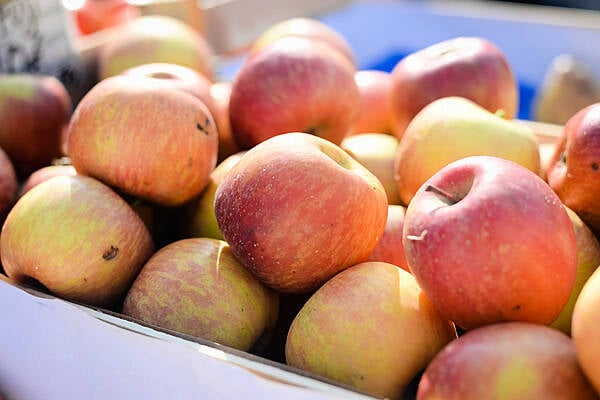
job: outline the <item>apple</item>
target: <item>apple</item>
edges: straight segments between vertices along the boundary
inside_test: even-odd
[[[409,267],[426,294],[441,313],[465,330],[496,322],[519,321],[550,324],[559,316],[573,289],[578,265],[578,250],[573,225],[559,198],[542,178],[517,163],[502,158],[487,156],[471,156],[454,162],[441,169],[422,186],[407,207],[404,222],[404,248]]]
[[[380,133],[393,134],[392,125],[392,111],[390,98],[392,85],[392,76],[390,72],[378,70],[365,69],[359,70],[355,73],[355,81],[361,95],[361,105],[359,115],[352,129],[351,134],[376,132],[374,133]]]
[[[278,294],[262,284],[245,269],[234,256],[226,242],[209,238],[188,238],[171,243],[157,251],[145,264],[128,292],[123,304],[122,312],[128,316],[159,327],[209,340],[244,351],[248,351],[261,335],[273,318],[272,313],[277,312]]]
[[[383,185],[388,199],[388,204],[401,204],[395,177],[395,160],[398,144],[398,140],[396,137],[382,133],[363,133],[361,134],[356,134],[345,137],[340,144],[340,147],[350,154],[354,158],[372,172],[380,181]]]
[[[201,33],[181,20],[167,15],[143,15],[115,28],[114,39],[100,46],[98,54],[98,80],[119,74],[127,69],[139,65],[150,63],[169,63],[181,65],[196,70],[212,81],[214,77],[215,61],[215,54],[209,42]]]
[[[75,18],[76,26],[80,35],[87,35],[111,27],[126,23],[141,16],[140,9],[126,0],[84,0],[78,2],[78,7],[71,10]],[[63,1],[63,4],[68,3]]]
[[[355,56],[353,50],[345,37],[333,28],[317,19],[305,17],[293,17],[278,22],[271,26],[259,35],[251,45],[250,53],[253,54],[261,51],[275,41],[285,37],[300,37],[324,43],[330,46],[341,53],[351,62],[355,64]]]
[[[137,78],[121,75],[108,78],[96,84],[82,99],[75,110],[68,129],[68,149],[72,164],[78,173],[94,177],[126,193],[163,206],[179,206],[196,197],[209,182],[210,174],[216,165],[218,146],[218,138],[213,118],[205,105],[195,97],[174,89],[160,80],[142,77]]]
[[[19,74],[0,74],[0,146],[7,154],[11,160],[19,178],[24,178],[36,169],[50,164],[52,160],[62,155],[62,147],[63,135],[70,119],[72,105],[70,96],[65,87],[57,78],[47,75],[38,75],[27,73]]]
[[[457,96],[468,98],[493,113],[501,111],[507,119],[515,118],[518,107],[518,84],[505,55],[500,48],[488,40],[480,37],[458,37],[436,43],[412,53],[400,60],[393,68],[391,89],[392,123],[394,133],[398,138],[402,137],[407,126],[412,119],[421,109],[434,100],[442,97]]]
[[[293,320],[288,335],[285,349],[286,361],[288,365],[326,377],[381,398],[400,398],[409,383],[446,344],[457,338],[454,324],[441,316],[427,298],[411,274],[391,264],[376,262],[365,262],[353,266],[341,272],[329,280],[312,295]]]
[[[368,261],[377,261],[390,263],[402,268],[410,273],[403,245],[403,230],[406,207],[399,205],[395,205],[389,204],[388,209],[387,219],[384,232],[376,247],[369,257]]]
[[[556,144],[554,153],[550,160],[547,172],[547,180],[549,184],[558,195],[563,203],[574,211],[596,232],[600,230],[600,194],[598,190],[600,179],[600,103],[595,103],[580,110],[567,121]]]
[[[600,392],[600,344],[598,340],[600,333],[600,326],[597,321],[600,317],[600,269],[596,269],[585,283],[575,303],[572,315],[571,335],[577,354],[579,362],[585,374],[591,382],[597,392]]]
[[[568,301],[558,317],[554,320],[550,326],[562,331],[567,335],[571,335],[571,330],[572,316],[574,305],[586,281],[600,265],[600,243],[595,235],[591,230],[574,211],[565,206],[565,208],[573,224],[578,250],[578,264],[575,282]]]
[[[201,100],[206,106],[214,118],[216,113],[216,109],[211,92],[212,82],[205,76],[196,70],[180,65],[169,63],[149,63],[132,67],[122,72],[123,75],[158,79],[174,88],[181,90],[194,96]]]
[[[403,204],[408,204],[421,185],[442,167],[454,161],[469,156],[482,155],[495,156],[514,161],[536,173],[540,174],[541,164],[538,142],[532,128],[516,121],[507,120],[485,109],[472,101],[465,98],[452,96],[435,100],[423,108],[409,124],[397,148],[395,164],[395,177],[400,198]]]
[[[214,203],[216,219],[223,236],[244,266],[268,286],[283,292],[297,293],[308,292],[315,289],[341,270],[368,259],[384,231],[387,215],[387,199],[383,186],[375,176],[338,146],[322,138],[305,133],[294,132],[275,136],[248,150],[223,178],[216,191]]]
[[[89,305],[112,307],[123,298],[143,264],[155,250],[147,228],[135,212],[117,193],[96,179],[80,175],[70,176],[64,175],[51,178],[35,186],[19,199],[9,213],[4,223],[0,240],[0,257],[7,276],[19,283],[41,283],[50,293],[67,300],[81,302]]]
[[[346,135],[357,117],[360,105],[360,94],[354,79],[354,66],[338,52],[332,51],[327,44],[300,37],[287,37],[278,40],[266,47],[260,52],[246,59],[237,73],[232,84],[229,106],[230,123],[233,135],[240,149],[245,150],[275,135],[291,132],[307,132],[339,144]]]
[[[216,166],[210,176],[210,181],[197,199],[186,229],[186,236],[191,237],[206,237],[224,240],[216,219],[214,204],[215,196],[217,189],[226,173],[236,165],[245,153],[245,151],[241,151],[230,156]]]
[[[30,174],[22,184],[20,185],[17,197],[20,198],[28,191],[33,187],[42,182],[55,176],[69,175],[73,176],[77,173],[75,169],[72,165],[68,164],[52,164],[38,169]]]
[[[215,120],[219,137],[219,141],[218,162],[221,162],[230,156],[240,151],[238,146],[232,133],[229,115],[229,99],[230,99],[232,83],[229,81],[219,81],[213,83],[210,87],[210,91],[215,109],[213,116]]]
[[[442,349],[428,365],[419,382],[416,400],[437,399],[546,399],[597,399],[598,396],[583,373],[578,361],[574,345],[571,339],[563,333],[546,326],[524,322],[504,322],[481,327],[465,333]]]
[[[4,221],[4,219],[16,200],[18,187],[18,181],[14,167],[10,159],[4,150],[0,146],[0,223]]]

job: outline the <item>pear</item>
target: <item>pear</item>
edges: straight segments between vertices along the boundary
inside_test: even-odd
[[[410,122],[397,148],[394,166],[398,192],[404,204],[408,204],[421,185],[443,167],[454,161],[469,156],[483,155],[500,157],[517,163],[539,175],[541,171],[538,144],[535,134],[531,127],[517,120],[504,119],[500,110],[494,114],[472,101],[462,97],[452,96],[435,100],[422,109]]]

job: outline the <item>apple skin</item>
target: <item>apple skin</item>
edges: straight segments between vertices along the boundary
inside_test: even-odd
[[[384,231],[387,215],[387,200],[384,189],[377,178],[338,146],[326,140],[310,134],[294,132],[273,137],[247,151],[238,162],[223,178],[216,191],[214,206],[218,226],[233,252],[247,268],[265,284],[281,292],[298,293],[311,291],[345,268],[366,260],[375,248]]]
[[[219,136],[219,141],[218,162],[220,163],[228,157],[240,151],[232,132],[230,123],[229,112],[229,99],[230,99],[232,83],[229,81],[219,81],[213,83],[210,88],[210,92],[215,109],[213,116],[216,123]]]
[[[395,177],[395,161],[398,144],[398,139],[393,136],[381,133],[363,133],[361,134],[356,134],[345,137],[340,144],[340,147],[350,154],[354,158],[367,168],[378,178],[383,185],[388,199],[388,204],[401,204]]]
[[[30,174],[24,182],[20,185],[18,193],[18,198],[22,197],[23,195],[33,187],[42,182],[55,176],[69,175],[72,176],[77,174],[76,170],[72,165],[60,164],[52,164],[38,169]]]
[[[244,268],[234,256],[226,242],[208,238],[191,238],[177,241],[167,245],[156,252],[143,267],[128,293],[123,304],[122,312],[126,315],[169,330],[202,338],[244,351],[248,351],[261,335],[267,326],[273,322],[273,312],[278,313],[278,294],[263,285]]]
[[[71,176],[65,175],[53,177],[35,186],[19,199],[9,213],[3,226],[0,238],[0,255],[6,274],[15,281],[25,283],[38,282],[54,295],[72,301],[81,302],[89,305],[112,307],[121,301],[142,266],[155,250],[148,230],[136,213],[118,194],[101,182],[89,177],[79,175]]]
[[[294,319],[288,334],[285,351],[287,364],[337,381],[382,398],[400,398],[409,383],[445,345],[456,338],[456,330],[452,323],[442,317],[428,300],[411,274],[392,264],[376,262],[366,262],[352,266],[330,279],[311,296]]]
[[[354,51],[343,35],[328,25],[314,18],[300,17],[294,17],[278,22],[267,29],[253,42],[250,50],[250,54],[254,54],[261,51],[277,40],[286,37],[298,37],[305,38],[327,44],[341,53],[354,65],[356,64]]]
[[[392,85],[392,76],[389,72],[378,70],[358,70],[355,74],[355,81],[361,95],[361,105],[359,114],[350,134],[368,133],[373,132],[378,133],[393,134],[392,125],[391,91]]]
[[[451,96],[435,100],[423,108],[411,121],[397,147],[395,163],[395,177],[398,191],[402,204],[408,204],[421,185],[436,172],[449,163],[468,156],[485,155],[499,157],[514,161],[540,175],[541,165],[539,147],[535,134],[531,127],[513,120],[507,120],[488,111],[472,101],[462,97]]]
[[[218,187],[226,173],[236,165],[245,153],[245,151],[241,151],[230,156],[216,166],[210,176],[210,181],[199,196],[196,203],[185,234],[190,237],[206,237],[224,240],[223,236],[219,228],[216,218],[214,205],[215,195]]]
[[[558,195],[563,203],[574,211],[597,233],[600,229],[600,192],[598,186],[600,171],[600,103],[595,103],[579,111],[567,121],[556,144],[555,150],[549,164],[547,172],[547,180],[549,184]]]
[[[18,185],[18,179],[12,162],[4,150],[0,146],[0,223],[4,221],[5,217],[12,207],[17,197]]]
[[[406,207],[399,205],[388,205],[388,211],[387,220],[384,232],[376,247],[369,257],[368,261],[374,261],[391,263],[409,272],[410,272],[406,258],[403,245],[403,230]]]
[[[245,150],[275,135],[292,132],[307,132],[339,144],[346,135],[357,117],[360,105],[360,94],[353,77],[355,70],[352,64],[338,52],[332,51],[328,45],[305,38],[287,37],[276,41],[246,60],[236,75],[232,84],[229,106],[230,123],[233,135],[240,149]]]
[[[218,137],[214,121],[205,105],[198,99],[171,87],[157,79],[114,76],[99,82],[82,99],[75,110],[68,131],[68,149],[72,164],[80,174],[92,176],[126,193],[163,206],[178,206],[196,197],[208,183],[210,175],[216,164],[218,147]]]
[[[115,26],[126,23],[141,16],[140,9],[124,0],[85,0],[81,6],[71,11],[74,15],[77,28],[80,35],[88,35],[106,28]]]
[[[212,81],[214,77],[215,59],[214,51],[208,41],[201,33],[177,18],[164,15],[145,15],[118,26],[114,36],[118,39],[107,42],[99,48],[98,59],[98,81],[102,80],[110,76],[116,75],[134,66],[150,63],[169,63],[181,65],[195,70],[202,74]]]
[[[583,373],[578,361],[573,342],[563,333],[546,326],[524,322],[504,322],[477,328],[464,334],[441,350],[429,364],[422,375],[417,391],[416,400],[439,399],[557,399],[597,399],[598,396]]]
[[[569,299],[560,314],[550,326],[559,330],[571,336],[571,330],[572,316],[575,303],[584,285],[600,264],[600,243],[597,238],[591,230],[574,211],[564,206],[573,224],[578,250],[578,263],[576,279]]]
[[[62,156],[62,150],[63,136],[70,119],[72,108],[71,98],[64,85],[54,76],[23,73],[21,74],[0,74],[0,146],[11,159],[19,179],[26,177],[36,169],[50,164],[53,159]]]
[[[501,109],[507,119],[515,118],[518,107],[518,87],[516,79],[504,54],[495,44],[483,38],[477,37],[458,37],[433,44],[410,54],[399,61],[392,70],[391,96],[393,128],[394,133],[398,138],[402,137],[407,125],[420,110],[435,99],[451,96],[458,96],[468,98],[493,113]]]
[[[572,337],[580,364],[584,372],[596,390],[600,393],[600,343],[598,340],[600,333],[600,325],[597,323],[600,318],[600,269],[596,269],[585,283],[577,299],[573,310],[572,317],[571,333]]]
[[[496,322],[519,321],[549,324],[556,319],[567,302],[574,285],[578,261],[578,250],[573,225],[559,198],[539,176],[512,161],[490,156],[473,156],[456,161],[441,169],[421,187],[407,208],[404,223],[404,249],[410,269],[427,295],[440,312],[465,330]]]

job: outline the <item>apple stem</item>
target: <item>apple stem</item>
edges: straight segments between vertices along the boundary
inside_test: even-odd
[[[431,184],[428,184],[425,188],[424,190],[427,191],[432,192],[441,196],[446,200],[448,204],[452,205],[458,203],[460,199],[458,199],[454,196],[448,192],[435,186]]]

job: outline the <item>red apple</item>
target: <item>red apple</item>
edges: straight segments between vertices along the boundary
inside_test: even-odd
[[[2,222],[13,205],[13,204],[16,199],[18,187],[18,182],[14,167],[11,160],[0,146],[0,223]]]
[[[63,135],[69,121],[72,105],[70,96],[65,87],[55,76],[26,74],[0,74],[0,147],[5,151],[12,161],[18,176],[22,178],[27,176],[36,169],[50,164],[52,160],[62,155],[62,147]]]
[[[272,319],[273,310],[277,313],[278,298],[276,293],[263,285],[245,269],[233,255],[225,241],[206,238],[192,238],[177,241],[167,245],[156,252],[143,267],[125,298],[122,311],[126,315],[169,330],[202,338],[244,351],[249,350],[262,334]]]
[[[572,321],[571,332],[577,355],[580,364],[585,374],[593,385],[596,391],[600,393],[600,343],[597,338],[600,337],[600,324],[597,323],[600,318],[600,269],[597,269],[585,283],[575,303],[572,315]]]
[[[150,63],[169,63],[181,65],[195,70],[212,80],[214,76],[215,53],[210,44],[204,36],[198,31],[177,18],[164,15],[145,15],[118,26],[114,34],[115,39],[108,42],[99,48],[98,59],[98,80],[116,75],[134,66]]]
[[[231,128],[235,139],[240,149],[247,149],[269,138],[279,134],[298,131],[311,133],[337,144],[341,142],[354,122],[360,108],[360,94],[354,80],[354,66],[338,52],[332,51],[328,45],[298,37],[287,37],[278,40],[247,59],[238,72],[232,84],[229,108]]]
[[[141,15],[139,8],[125,0],[84,0],[79,7],[71,10],[75,17],[76,25],[80,34],[87,35],[109,27],[111,27],[126,23]]]
[[[403,245],[403,230],[406,207],[399,205],[393,205],[389,204],[388,209],[387,220],[384,232],[376,247],[369,257],[368,261],[374,261],[391,263],[410,272],[406,258]]]
[[[27,283],[38,282],[55,295],[70,300],[97,306],[113,306],[123,298],[143,264],[153,252],[153,244],[147,228],[130,206],[110,188],[97,180],[81,175],[69,176],[65,175],[51,178],[35,186],[19,199],[6,218],[0,238],[0,255],[6,274],[15,281]]]
[[[487,324],[506,321],[521,321],[549,324],[556,319],[567,302],[574,284],[577,268],[577,244],[572,223],[559,198],[538,175],[514,162],[491,156],[473,156],[456,161],[441,169],[421,187],[407,208],[404,223],[404,249],[410,269],[425,292],[441,313],[466,330]]]
[[[218,138],[214,122],[206,106],[196,98],[173,88],[158,79],[126,77],[121,75],[105,79],[94,86],[78,104],[70,123],[68,133],[68,147],[71,160],[78,173],[95,177],[125,193],[165,206],[178,206],[194,198],[204,189],[216,164],[218,145]]]
[[[230,156],[240,151],[238,146],[232,133],[229,115],[229,99],[230,99],[232,83],[229,81],[220,81],[212,84],[210,88],[210,93],[212,97],[215,109],[213,116],[216,123],[219,136],[219,143],[218,162],[221,162]]]
[[[351,133],[353,134],[374,132],[379,133],[393,134],[392,125],[392,111],[390,98],[392,85],[392,76],[389,72],[377,70],[358,70],[355,74],[355,80],[361,95],[361,105],[359,115],[352,129]]]
[[[76,175],[77,172],[73,166],[69,164],[53,164],[41,168],[31,173],[27,179],[21,184],[19,189],[18,196],[20,198],[28,191],[33,187],[42,182],[52,177],[56,176],[69,175],[71,176]]]
[[[468,332],[449,344],[435,356],[424,371],[418,386],[416,400],[439,399],[460,399],[464,400],[497,399],[597,399],[598,396],[583,373],[578,361],[573,343],[567,335],[546,326],[523,322],[505,322],[478,328]]]
[[[382,133],[364,133],[347,136],[343,139],[339,146],[373,173],[380,181],[385,189],[389,204],[402,204],[399,194],[395,174],[395,161],[398,144],[398,139],[394,136]]]
[[[442,97],[457,96],[468,98],[493,113],[500,110],[507,119],[513,118],[517,113],[518,101],[517,81],[503,51],[488,40],[478,37],[459,37],[437,43],[410,54],[398,62],[392,71],[392,83],[391,94],[393,129],[396,136],[401,138],[408,123],[422,108],[434,100]]]
[[[600,103],[595,103],[579,111],[567,121],[557,142],[547,170],[547,180],[549,184],[558,195],[563,203],[574,211],[595,231],[600,230],[600,192],[599,188],[600,178]]]
[[[341,270],[368,259],[384,231],[387,213],[387,200],[384,189],[376,177],[338,146],[324,139],[305,133],[289,133],[273,137],[247,151],[238,162],[223,178],[216,191],[214,205],[217,222],[224,238],[230,245],[233,252],[248,269],[267,285],[283,292],[307,292],[315,289]]]
[[[411,274],[391,264],[375,262],[364,262],[348,268],[329,280],[311,296],[292,322],[288,335],[285,351],[287,364],[343,383],[378,397],[400,399],[409,383],[447,343],[456,338],[456,331],[453,324],[442,317],[428,300]]]
[[[354,52],[344,36],[328,25],[314,18],[298,17],[283,20],[271,26],[260,35],[253,43],[251,47],[251,53],[256,53],[261,51],[276,40],[286,37],[299,37],[321,42],[327,44],[344,55],[350,62],[355,63],[355,57]]]

